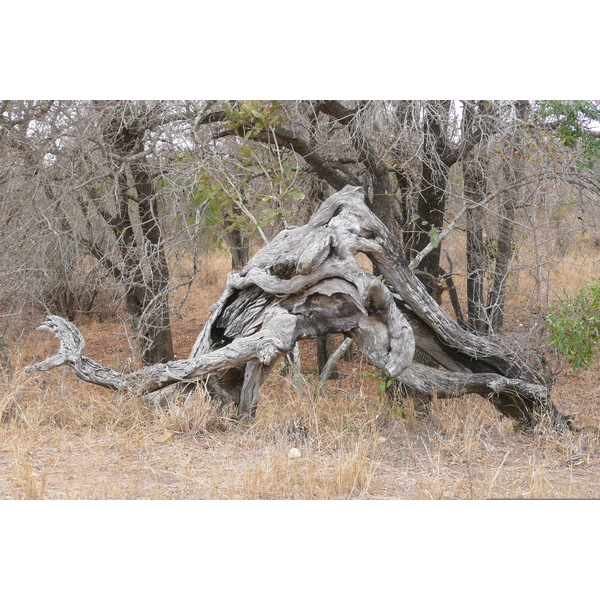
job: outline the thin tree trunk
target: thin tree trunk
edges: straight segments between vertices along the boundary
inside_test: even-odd
[[[499,231],[493,282],[488,298],[487,307],[487,318],[489,325],[489,332],[494,333],[501,333],[503,327],[506,290],[512,257],[514,252],[513,243],[513,236],[515,221],[515,206],[512,192],[508,192],[507,197],[502,204],[500,210],[500,216]]]
[[[506,290],[514,249],[515,214],[519,199],[519,188],[509,187],[504,196],[500,208],[499,230],[493,283],[488,298],[487,314],[489,331],[495,333],[500,333],[503,329]],[[524,168],[523,155],[523,123],[528,119],[529,102],[525,100],[518,100],[514,105],[516,119],[515,124],[515,132],[512,142],[512,153],[504,157],[503,171],[505,180],[509,183],[522,180]]]
[[[479,157],[473,156],[463,162],[464,193],[470,205],[467,211],[466,248],[467,274],[467,318],[468,328],[474,332],[483,333],[486,329],[484,287],[485,265],[486,261],[484,251],[483,230],[482,223],[484,209],[482,205],[486,196],[484,169]]]
[[[250,256],[250,241],[243,233],[241,227],[227,214],[223,214],[224,237],[232,258],[231,266],[233,270],[240,271],[247,263]],[[231,209],[235,218],[242,217],[242,212],[236,205]]]
[[[333,353],[335,352],[335,339],[333,335],[329,334],[317,338],[317,356],[318,370],[319,374],[322,374],[324,369]],[[339,372],[335,364],[330,371],[329,375],[329,379],[336,380],[334,379],[339,379]]]
[[[448,116],[450,105],[449,101],[427,103],[425,109],[424,134],[424,142],[421,179],[417,208],[418,216],[414,250],[418,253],[424,249],[443,228],[444,222],[447,186],[450,166],[444,160],[444,152],[446,148],[446,136],[443,130],[445,125],[444,121]],[[437,245],[421,262],[419,270],[425,272],[420,277],[428,292],[440,303],[441,297],[441,292],[438,280],[440,276],[441,245]]]
[[[433,168],[428,164],[423,164],[423,184],[419,194],[417,230],[415,245],[415,251],[420,252],[432,241],[432,237],[442,230],[444,225],[445,205],[445,191],[449,170],[441,164],[438,168]],[[424,257],[419,266],[419,271],[425,272],[420,278],[430,294],[439,302],[441,297],[438,281],[441,274],[440,266],[441,252],[441,245],[437,245]]]

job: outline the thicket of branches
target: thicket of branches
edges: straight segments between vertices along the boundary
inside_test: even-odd
[[[0,105],[0,247],[0,312],[4,327],[19,328],[24,316],[41,311],[76,319],[79,314],[92,314],[102,318],[124,305],[136,336],[140,357],[146,365],[173,359],[170,320],[173,290],[190,285],[202,264],[198,260],[221,242],[231,250],[233,269],[243,267],[253,246],[261,245],[286,227],[303,224],[326,197],[349,184],[364,187],[370,208],[403,243],[414,270],[438,302],[448,293],[457,322],[474,333],[500,335],[504,330],[507,289],[518,252],[531,258],[518,264],[535,279],[532,306],[543,313],[556,297],[548,282],[553,268],[560,263],[574,234],[596,228],[600,187],[597,169],[599,101],[294,101],[3,101]],[[467,286],[456,285],[463,277]]]

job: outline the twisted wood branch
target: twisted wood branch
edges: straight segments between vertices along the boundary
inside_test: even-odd
[[[177,383],[204,380],[214,396],[237,404],[240,414],[254,414],[260,386],[278,357],[290,352],[298,340],[339,332],[351,337],[369,362],[406,385],[444,396],[477,393],[489,398],[500,412],[529,425],[545,413],[556,423],[569,426],[570,421],[553,406],[545,383],[520,357],[492,339],[479,337],[463,329],[440,308],[411,270],[400,243],[365,205],[363,188],[347,186],[326,200],[306,225],[281,232],[253,258],[239,274],[230,273],[221,299],[212,307],[210,317],[197,338],[189,358],[150,366],[128,374],[103,367],[86,356],[83,337],[72,323],[51,315],[39,329],[53,332],[61,342],[58,354],[26,369],[30,372],[46,370],[68,364],[81,379],[113,389],[147,394]],[[448,372],[411,365],[415,346],[445,367]],[[376,266],[384,281],[363,270],[355,258],[359,252],[366,254]]]

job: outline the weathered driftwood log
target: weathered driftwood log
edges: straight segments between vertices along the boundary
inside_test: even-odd
[[[188,359],[158,364],[127,374],[102,367],[84,355],[84,340],[75,325],[51,315],[39,329],[52,331],[62,343],[57,355],[27,369],[31,372],[68,364],[81,379],[113,389],[148,394],[172,385],[204,380],[214,397],[237,404],[240,414],[254,414],[260,388],[277,358],[291,351],[298,340],[341,332],[352,338],[367,360],[388,375],[417,390],[442,396],[477,393],[489,398],[500,412],[529,425],[542,415],[550,416],[554,423],[570,425],[568,420],[552,404],[545,383],[517,356],[492,339],[479,337],[463,329],[441,309],[412,272],[400,243],[365,205],[363,188],[348,186],[325,201],[305,226],[285,230],[255,255],[239,274],[230,273],[222,298],[212,307],[209,319],[199,335]],[[415,346],[430,356],[447,371],[412,364]],[[368,256],[382,277],[376,277],[362,269],[355,258],[359,252]]]

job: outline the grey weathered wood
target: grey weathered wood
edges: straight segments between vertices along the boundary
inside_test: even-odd
[[[350,338],[346,338],[332,354],[329,358],[324,366],[319,378],[317,386],[315,390],[315,396],[320,394],[325,385],[326,382],[329,378],[332,371],[347,350],[354,341]]]
[[[413,362],[400,376],[399,380],[404,384],[424,394],[435,393],[438,398],[449,398],[469,394],[477,394],[485,396],[496,395],[504,393],[518,395],[532,396],[544,401],[548,399],[548,391],[545,386],[526,382],[519,379],[510,379],[494,373],[460,373],[444,371]]]
[[[479,393],[489,398],[502,413],[529,424],[541,414],[550,414],[556,422],[568,423],[553,405],[543,381],[525,361],[493,339],[479,337],[463,329],[446,314],[424,288],[411,269],[400,243],[365,205],[363,189],[349,186],[328,198],[304,226],[284,230],[254,256],[239,274],[230,273],[222,296],[211,309],[210,317],[197,339],[188,359],[153,365],[127,375],[103,367],[85,356],[83,337],[72,324],[56,316],[49,317],[41,328],[53,332],[61,341],[60,353],[27,370],[45,370],[67,363],[81,379],[111,388],[145,394],[170,386],[202,379],[214,397],[237,404],[240,414],[255,412],[260,384],[276,360],[293,349],[298,340],[336,333],[347,334],[370,363],[380,368],[385,375],[431,392]],[[452,373],[417,368],[412,362],[415,345]],[[383,277],[383,281],[363,270],[355,259],[358,252],[366,253]]]
[[[223,348],[195,357],[187,359],[149,366],[129,374],[122,373],[104,367],[87,357],[84,353],[85,348],[82,335],[73,324],[58,316],[50,316],[38,329],[53,332],[61,343],[59,351],[56,355],[40,363],[25,368],[26,372],[46,371],[61,365],[68,365],[73,369],[77,376],[86,381],[116,390],[145,394],[176,383],[197,380],[216,372],[245,366],[249,362],[258,359],[263,365],[270,366],[279,355],[292,349],[295,317],[281,310],[271,312],[262,329],[254,335],[236,339]]]
[[[291,364],[292,374],[297,395],[300,396],[302,395],[303,379],[301,371],[302,365],[299,345],[296,343],[291,354]],[[289,353],[287,356],[290,357]]]
[[[265,378],[265,371],[266,367],[258,360],[252,360],[247,363],[244,375],[244,379],[241,391],[238,409],[238,415],[242,416],[246,414],[254,417],[254,415],[258,401],[260,387]]]

